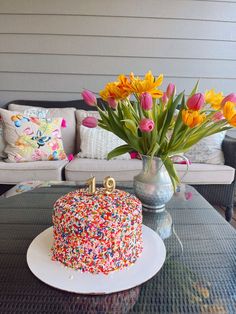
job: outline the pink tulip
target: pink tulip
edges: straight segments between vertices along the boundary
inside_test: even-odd
[[[190,200],[194,197],[193,196],[192,192],[185,192],[185,198],[186,200]]]
[[[196,111],[200,110],[203,106],[205,101],[204,96],[202,93],[197,93],[190,97],[187,101],[187,107],[191,110]]]
[[[111,97],[110,96],[107,100],[108,105],[113,109],[117,109],[116,108],[118,104],[116,100],[114,99],[116,98]]]
[[[168,98],[166,92],[164,92],[162,98],[162,102],[165,106],[167,104],[168,100]]]
[[[83,99],[87,104],[91,106],[95,106],[97,105],[97,101],[96,97],[93,93],[88,90],[84,90],[81,94],[83,98]]]
[[[225,118],[222,112],[220,111],[217,112],[213,115],[212,120],[216,122],[221,120],[225,119]]]
[[[189,165],[192,164],[191,161],[188,161],[189,162],[187,163],[188,162],[184,160],[180,161],[175,162],[174,160],[174,163],[179,164],[189,164]]]
[[[138,152],[134,151],[129,153],[131,154],[130,155],[131,159],[140,159],[140,156]]]
[[[69,161],[75,160],[74,159],[74,155],[72,154],[70,154],[67,156],[68,160]]]
[[[142,93],[140,97],[141,107],[145,110],[151,110],[153,105],[152,97],[151,94],[147,93],[149,92],[145,92],[143,93]]]
[[[169,99],[172,95],[174,96],[176,92],[176,88],[174,84],[173,83],[169,83],[166,90],[166,94]]]
[[[153,130],[155,125],[153,120],[146,118],[144,118],[140,121],[139,128],[142,132],[147,132],[147,133],[152,131]]]
[[[61,127],[64,128],[68,127],[67,126],[66,121],[63,117],[61,124]]]
[[[224,104],[228,101],[235,103],[236,103],[236,93],[232,93],[228,95],[222,100],[221,105],[224,106]]]
[[[87,117],[82,120],[82,125],[89,128],[93,128],[97,127],[98,123],[98,122],[97,118],[93,117]]]

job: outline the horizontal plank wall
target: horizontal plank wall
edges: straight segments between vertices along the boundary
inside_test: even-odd
[[[80,93],[84,87],[99,93],[107,81],[115,79],[118,74],[123,73],[127,74],[131,71],[138,75],[142,75],[150,69],[156,74],[164,73],[165,79],[163,85],[164,89],[169,81],[174,82],[180,91],[185,89],[187,94],[199,78],[201,89],[212,88],[223,90],[225,94],[236,90],[236,1],[230,0],[145,0],[122,0],[118,1],[102,0],[0,0],[0,105],[15,99],[69,100],[81,98]]]

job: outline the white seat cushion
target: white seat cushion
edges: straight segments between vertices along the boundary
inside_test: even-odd
[[[71,181],[86,181],[91,175],[95,176],[97,181],[102,181],[105,176],[112,176],[118,181],[128,181],[133,180],[133,177],[139,173],[142,168],[142,161],[137,159],[127,160],[103,160],[95,159],[77,158],[66,165],[65,172],[66,180]],[[233,182],[235,170],[231,167],[223,165],[200,164],[196,163],[190,165],[188,173],[183,177],[187,165],[177,164],[175,166],[180,178],[183,178],[182,182],[188,184],[194,184],[198,185],[203,184],[229,184]]]
[[[62,171],[65,166],[68,162],[67,160],[60,160],[56,161],[39,161],[35,162],[13,163],[8,163],[0,160],[0,184],[15,184],[24,181],[37,180],[41,181],[56,180],[62,180]]]
[[[186,165],[180,164],[176,164],[175,166],[180,178],[183,183],[190,184],[200,185],[203,184],[230,184],[233,182],[235,173],[235,169],[229,166],[223,165],[218,165],[198,163],[193,163],[189,166],[189,170],[185,176],[183,177],[184,174],[186,169]]]
[[[76,158],[70,162],[66,167],[65,172],[66,180],[71,181],[80,181],[80,180],[84,181],[88,179],[91,175],[95,176],[97,181],[103,181],[104,177],[108,176],[112,176],[115,180],[120,181],[131,181],[135,175],[139,173],[142,167],[142,163],[141,160],[134,159],[130,160],[121,160],[115,159],[117,160],[94,159],[80,158]]]

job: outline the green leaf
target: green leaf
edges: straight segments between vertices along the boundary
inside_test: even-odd
[[[162,142],[162,141],[166,135],[167,132],[171,122],[172,121],[175,110],[180,101],[182,101],[183,93],[182,91],[176,98],[174,102],[169,105],[169,109],[167,110],[166,111],[166,115],[164,120],[159,143],[161,146]]]
[[[137,136],[137,126],[135,122],[133,120],[129,119],[123,119],[125,120],[121,120],[125,123],[125,127],[130,130],[133,134],[133,135]]]
[[[114,111],[109,107],[107,107],[108,116],[109,122],[110,127],[113,133],[117,135],[118,137],[122,139],[126,142],[127,142],[127,138],[126,133],[123,127],[122,123],[119,119]]]
[[[108,154],[107,159],[109,160],[113,158],[126,153],[132,151],[132,148],[128,145],[124,145],[120,146],[114,149],[110,152]]]
[[[109,121],[106,109],[105,111],[101,110],[98,106],[98,111],[100,115],[100,117],[102,121],[104,124],[108,124],[109,126]]]
[[[148,153],[146,154],[151,156],[151,158],[153,158],[155,154],[156,154],[160,147],[158,143],[154,143],[154,146],[152,147],[151,148],[148,152]]]
[[[173,143],[175,143],[178,138],[178,133],[186,130],[187,128],[187,126],[185,126],[182,120],[182,112],[185,107],[185,97],[183,93],[183,96],[179,110],[179,111],[175,124],[172,134],[171,139],[170,139],[168,148],[170,148]]]
[[[179,178],[176,171],[172,161],[170,157],[166,156],[162,156],[164,157],[161,157],[162,161],[164,164],[169,175],[172,182],[172,184],[175,192],[178,183],[180,182],[179,179]]]
[[[198,80],[190,94],[188,98],[189,98],[194,95],[197,91],[198,90],[199,80]]]
[[[98,125],[100,127],[108,131],[113,133],[113,131],[109,128],[110,127],[105,124],[99,122]]]

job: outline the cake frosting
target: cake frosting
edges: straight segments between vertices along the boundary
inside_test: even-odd
[[[135,263],[138,258],[141,254],[143,246],[142,237],[142,206],[140,201],[133,195],[121,190],[115,189],[112,193],[108,193],[102,188],[98,188],[94,195],[90,195],[87,190],[82,189],[71,192],[57,200],[54,205],[53,220],[53,229],[54,243],[52,249],[52,259],[58,261],[71,268],[96,274],[100,273],[107,274],[113,271],[125,268]]]

